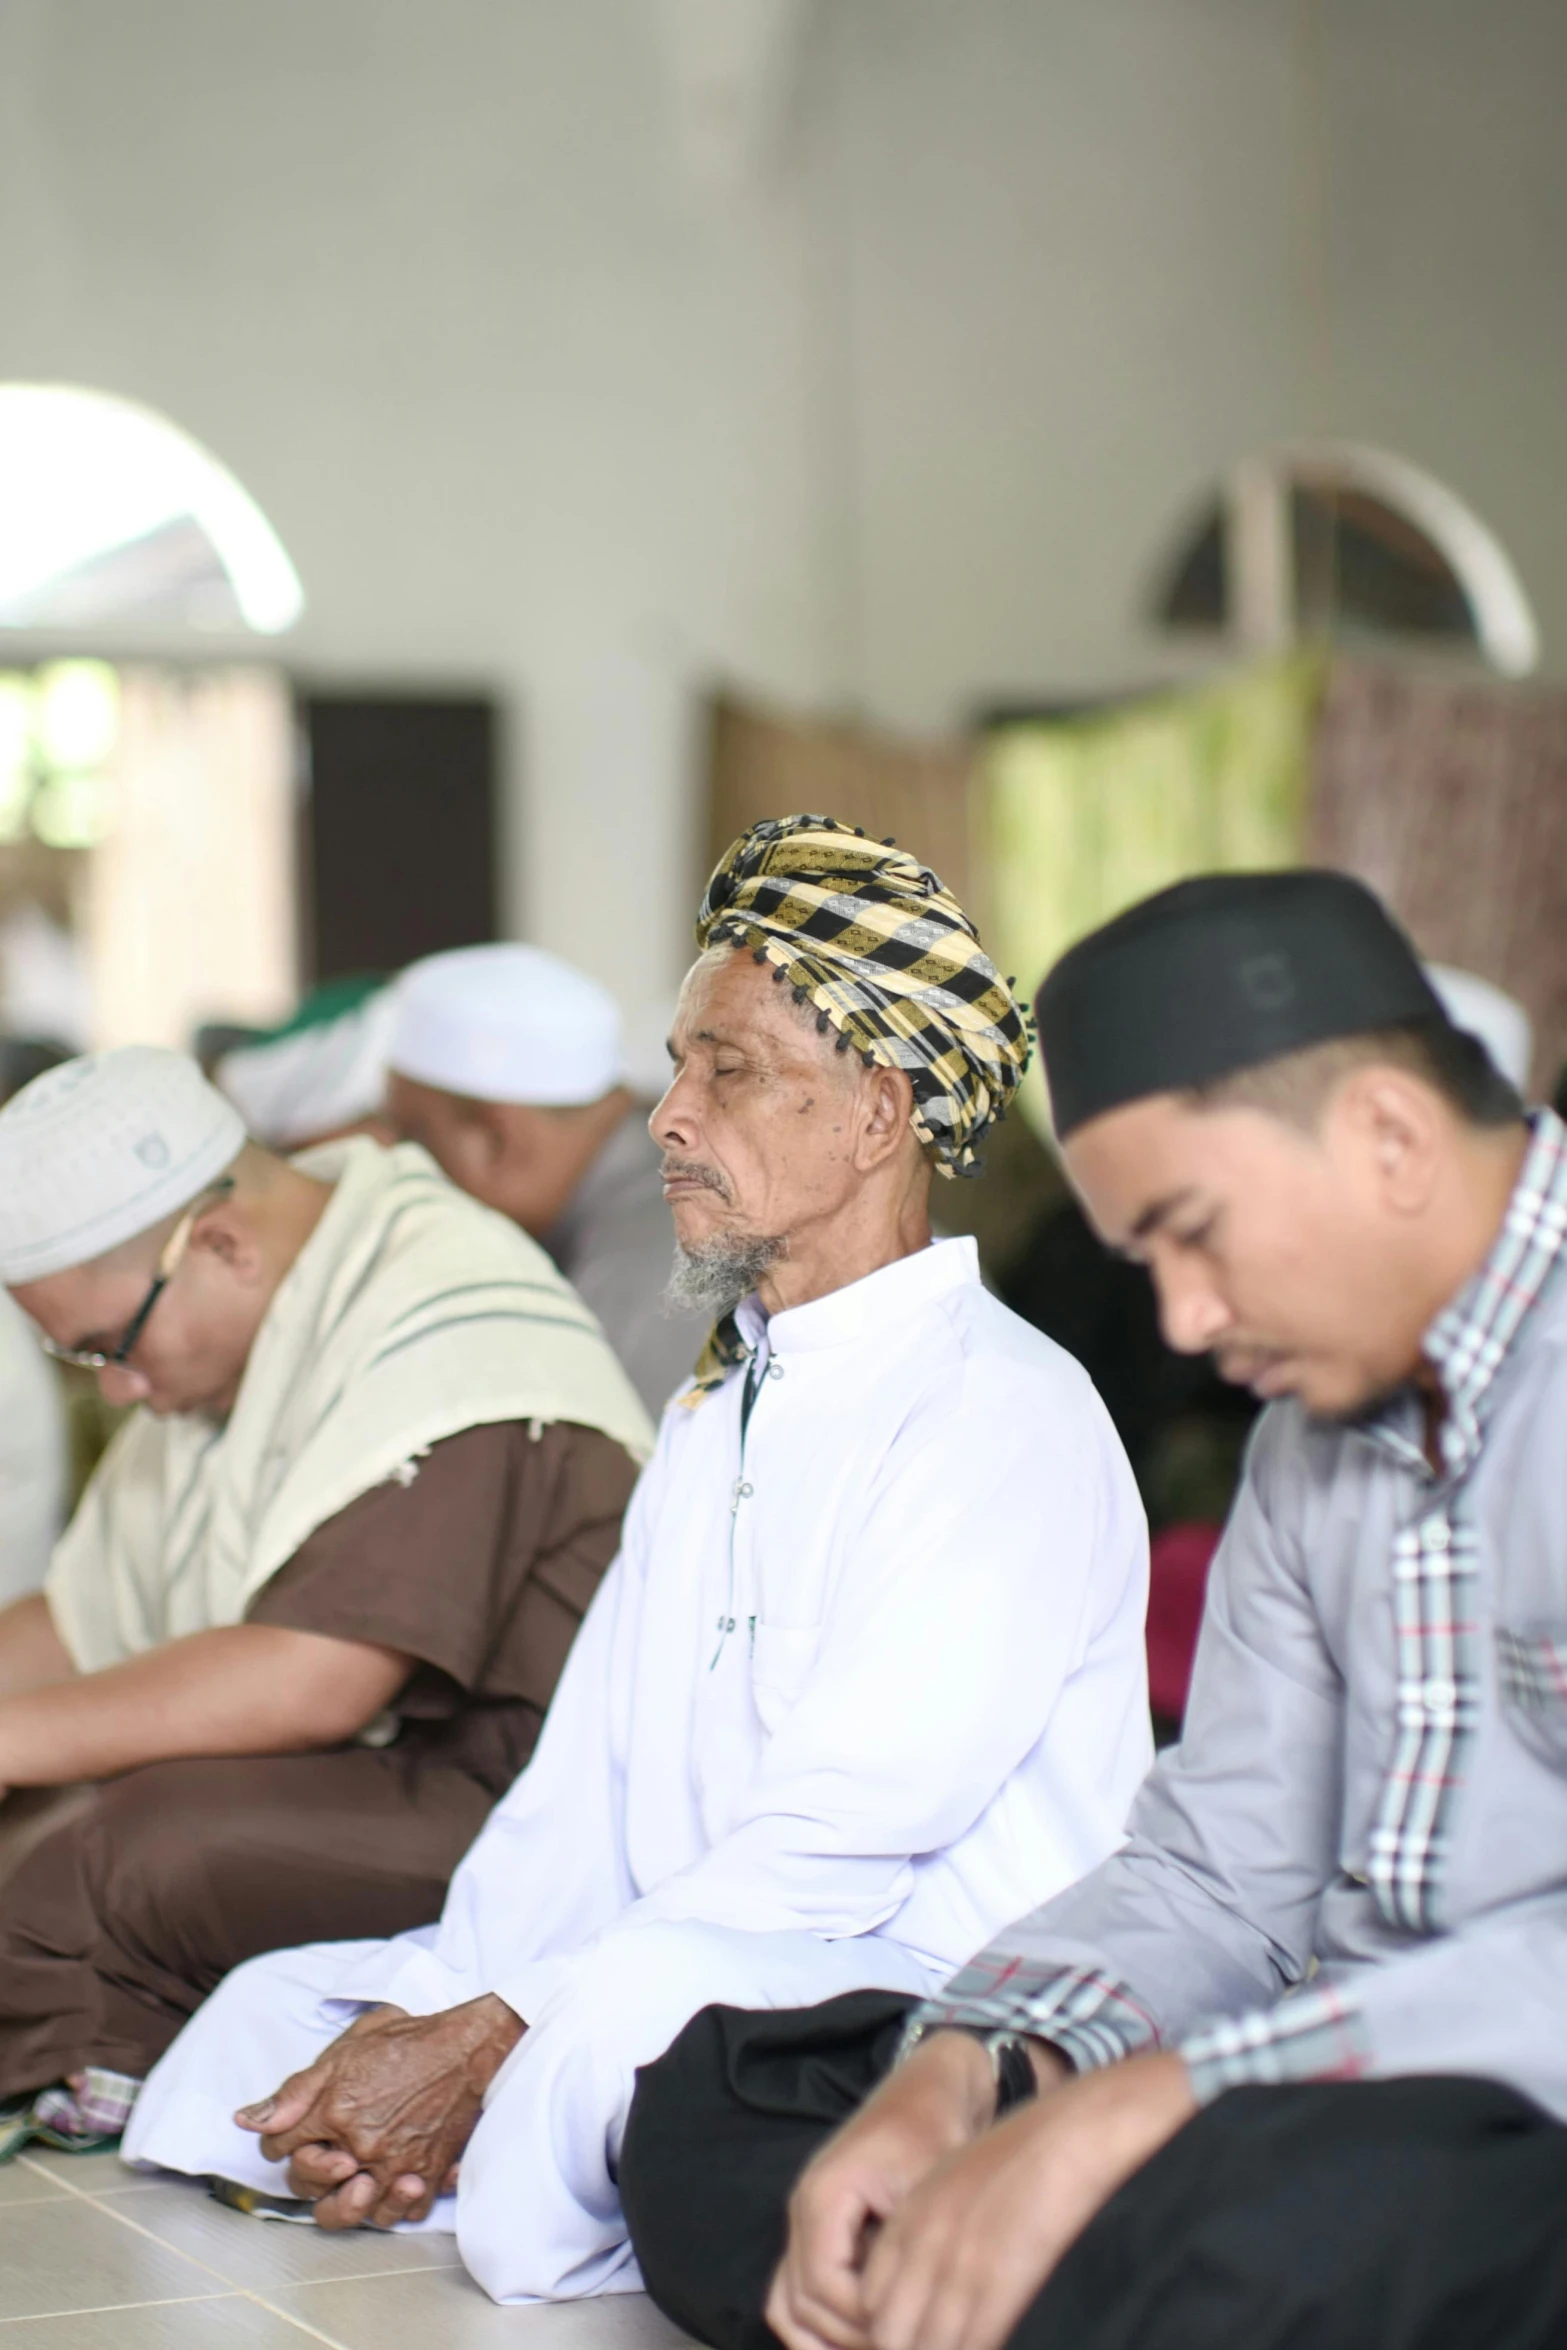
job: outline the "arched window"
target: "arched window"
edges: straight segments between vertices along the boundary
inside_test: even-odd
[[[1497,538],[1461,499],[1428,473],[1387,452],[1344,443],[1299,446],[1241,464],[1187,521],[1161,571],[1153,601],[1154,618],[1163,629],[1209,633],[1246,649],[1264,649],[1315,638],[1350,644],[1390,640],[1474,653],[1503,674],[1526,674],[1538,660],[1538,629],[1518,575]]]
[[[0,625],[40,632],[89,632],[123,623],[276,634],[294,625],[305,602],[298,577],[271,525],[233,475],[196,441],[156,412],[115,396],[76,387],[0,383]]]
[[[246,1022],[275,1020],[294,994],[294,741],[291,693],[265,642],[292,626],[304,607],[299,580],[271,525],[230,471],[173,422],[131,401],[78,387],[0,383],[0,1028],[79,1043],[187,1042],[194,1025],[217,1012]]]

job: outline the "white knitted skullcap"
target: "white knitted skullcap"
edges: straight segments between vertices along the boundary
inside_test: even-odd
[[[0,1286],[15,1287],[92,1260],[186,1206],[236,1159],[247,1138],[239,1115],[184,1054],[161,1048],[130,1046],[73,1059],[39,1076],[0,1110]]]
[[[1452,967],[1427,964],[1426,975],[1437,992],[1453,1025],[1479,1038],[1497,1069],[1522,1094],[1528,1086],[1533,1053],[1533,1026],[1525,1007],[1502,989],[1472,973]]]
[[[553,954],[528,945],[500,943],[453,950],[413,964],[395,984],[389,1068],[405,1077],[469,1099],[542,1106],[572,1106],[597,1101],[623,1081],[624,1064],[619,1009],[609,992]]]

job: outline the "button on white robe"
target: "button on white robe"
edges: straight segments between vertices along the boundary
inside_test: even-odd
[[[768,1323],[752,1302],[740,1314],[761,1378],[742,1445],[740,1370],[708,1398],[673,1403],[628,1514],[623,1544],[571,1654],[535,1758],[494,1813],[454,1880],[440,1924],[383,1944],[323,1945],[255,1960],[232,1975],[150,2076],[125,2142],[127,2158],[283,2190],[283,2176],[229,2117],[317,2054],[360,2004],[386,2000],[418,2014],[497,1992],[530,2027],[493,2085],[453,2197],[435,2212],[495,2299],[567,2296],[638,2285],[612,2178],[634,2076],[703,2005],[797,2006],[855,1987],[932,1989],[1012,1917],[1076,1879],[1112,1850],[1151,1755],[1143,1651],[1147,1537],[1136,1488],[1105,1411],[1077,1363],[985,1293],[968,1239],[944,1242]]]

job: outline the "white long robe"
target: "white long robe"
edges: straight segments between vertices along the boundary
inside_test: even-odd
[[[1014,1915],[1076,1879],[1112,1849],[1150,1756],[1143,1650],[1147,1533],[1132,1477],[1103,1407],[1077,1364],[985,1293],[970,1240],[946,1241],[768,1323],[752,1303],[740,1313],[761,1377],[742,1444],[740,1371],[712,1395],[676,1399],[629,1511],[623,1546],[573,1649],[535,1758],[495,1812],[454,1880],[441,1923],[387,1943],[316,1947],[251,1961],[206,2004],[148,2080],[125,2143],[127,2158],[282,2189],[282,2178],[229,2116],[316,2054],[363,2002],[388,2001],[419,2014],[497,1992],[530,2027],[496,2080],[463,2162],[458,2195],[436,2207],[471,2271],[497,2300],[568,2296],[637,2286],[612,2177],[635,2075],[704,2004],[799,2005],[860,1986],[929,1990]]]

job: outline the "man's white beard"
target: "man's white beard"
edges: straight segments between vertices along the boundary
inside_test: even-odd
[[[705,1311],[721,1317],[751,1292],[768,1270],[787,1254],[787,1240],[782,1237],[719,1235],[690,1247],[677,1242],[674,1262],[664,1294],[666,1311]]]

